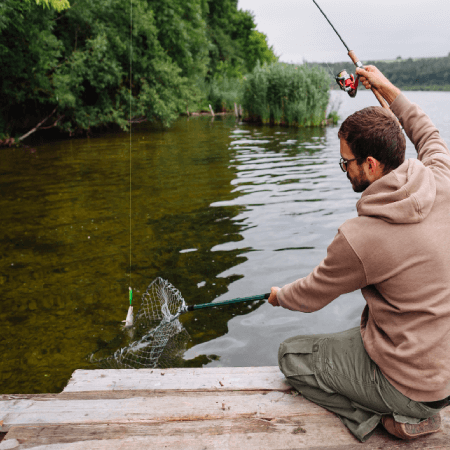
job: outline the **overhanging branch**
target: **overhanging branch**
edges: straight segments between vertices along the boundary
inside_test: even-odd
[[[58,107],[59,106],[56,106],[52,113],[45,118],[34,128],[25,134],[18,138],[19,142],[23,140],[40,128],[42,124],[50,118],[56,111]],[[55,123],[56,125],[56,122]]]

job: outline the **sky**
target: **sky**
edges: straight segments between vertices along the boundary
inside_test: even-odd
[[[368,60],[392,60],[400,56],[404,59],[409,58],[440,57],[450,54],[450,0],[378,0],[345,2],[341,0],[316,0],[316,1],[347,45],[363,63]],[[267,35],[268,42],[282,62],[294,63],[311,62],[341,62],[347,60],[347,50],[312,0],[238,0],[238,9],[251,11],[254,15],[257,30]]]

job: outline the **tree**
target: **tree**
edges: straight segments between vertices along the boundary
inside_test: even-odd
[[[277,60],[272,47],[268,48],[266,36],[262,33],[256,32],[253,13],[237,9],[237,0],[209,0],[207,17],[208,31],[211,44],[209,53],[210,59],[208,73],[208,78],[221,77],[240,77],[254,69],[258,60],[262,63],[270,63]]]
[[[12,135],[36,125],[57,107],[51,123],[66,131],[88,130],[92,127],[115,123],[124,129],[128,127],[131,85],[132,117],[158,120],[167,125],[185,108],[186,100],[190,94],[188,80],[181,75],[182,69],[171,58],[158,40],[158,31],[153,11],[145,0],[133,0],[133,52],[130,48],[130,3],[119,0],[81,0],[58,16],[54,10],[40,7],[32,2],[24,4],[18,0],[2,0],[9,14],[9,26],[3,29],[0,38],[0,75],[4,81],[1,87],[2,98],[7,99],[0,105],[0,133]],[[130,80],[130,53],[132,55]]]
[[[249,73],[255,67],[258,61],[262,64],[266,63],[270,64],[278,61],[278,57],[274,54],[273,47],[269,47],[267,41],[267,36],[264,34],[256,30],[252,30],[252,32],[249,37],[248,42],[246,46],[246,56],[247,66]]]
[[[130,118],[134,120],[155,120],[167,125],[195,99],[197,103],[206,101],[207,91],[197,88],[205,79],[240,78],[254,67],[257,61],[270,62],[276,58],[264,35],[256,31],[252,13],[237,9],[237,0],[96,0],[78,0],[69,7],[68,0],[0,0],[0,75],[2,82],[0,89],[0,141],[6,136],[19,136],[31,129],[54,126],[70,133],[111,124],[127,129]]]
[[[171,59],[175,63],[181,68],[181,74],[186,77],[204,77],[208,60],[208,52],[209,44],[207,36],[206,23],[203,13],[205,6],[203,0],[148,0],[150,10],[153,12],[154,24],[157,30],[157,38],[162,48],[166,50],[167,54]]]
[[[2,82],[0,86],[0,96],[3,100],[0,104],[0,134],[15,134],[18,127],[29,128],[37,123],[39,118],[45,117],[56,105],[50,100],[52,96],[52,86],[49,74],[58,63],[61,52],[61,44],[52,33],[52,19],[56,13],[52,10],[39,7],[33,2],[23,2],[19,0],[2,0],[0,4],[2,11],[0,25],[0,76]]]

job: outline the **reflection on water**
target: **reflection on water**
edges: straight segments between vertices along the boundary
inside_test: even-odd
[[[355,204],[358,198],[338,165],[339,155],[338,128],[296,130],[236,124],[233,117],[182,118],[167,132],[144,124],[132,132],[131,284],[130,279],[130,179],[129,134],[119,133],[100,138],[68,140],[36,147],[36,153],[20,149],[3,149],[0,169],[1,215],[0,245],[1,345],[0,379],[1,393],[59,392],[75,369],[90,366],[84,357],[118,337],[128,309],[128,285],[133,286],[135,311],[146,286],[159,275],[179,289],[189,305],[266,293],[272,285],[282,285],[307,274],[321,261],[340,224],[355,215]],[[357,325],[364,302],[359,292],[345,295],[317,313],[303,314],[272,307],[264,302],[206,309],[182,315],[181,320],[191,338],[186,352],[177,364],[186,366],[217,365],[275,365],[278,344],[291,335],[337,331]],[[430,114],[446,140],[450,143],[449,93],[412,93],[407,94]],[[342,96],[341,118],[376,101],[370,92],[360,92],[354,100],[337,91],[332,94]],[[407,157],[415,156],[409,143]]]

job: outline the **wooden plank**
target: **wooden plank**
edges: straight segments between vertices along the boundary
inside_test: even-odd
[[[302,425],[317,423],[333,423],[351,436],[335,415],[299,396],[278,392],[253,391],[249,392],[186,392],[178,391],[171,394],[160,395],[153,393],[147,397],[138,397],[115,400],[63,400],[51,399],[46,401],[38,400],[21,400],[9,401],[7,405],[0,405],[4,431],[18,425],[37,425],[46,426],[64,425],[64,428],[76,425],[92,426],[106,424],[113,426],[123,425],[162,426],[173,424],[182,427],[187,423],[192,423],[199,429],[217,426],[213,423],[227,423],[231,421],[241,421],[252,420],[267,424],[282,424],[287,420]],[[445,437],[446,442],[450,442],[450,410],[442,411],[443,432],[439,434]],[[334,435],[328,424],[320,432],[329,438]],[[7,439],[11,438],[8,432]]]
[[[57,425],[13,427],[7,435],[4,447],[0,443],[0,450],[4,448],[14,448],[20,450],[37,448],[69,450],[82,449],[159,449],[164,448],[190,450],[219,449],[224,450],[233,449],[259,450],[264,449],[345,450],[355,450],[363,448],[367,450],[381,449],[385,450],[404,449],[412,450],[425,449],[450,449],[450,443],[447,435],[438,433],[408,442],[389,436],[380,426],[366,443],[362,444],[354,438],[337,418],[330,415],[325,417],[319,416],[309,416],[305,418],[289,417],[269,421],[255,418],[245,418],[204,421],[157,423],[149,425],[131,424],[68,425],[64,426]]]
[[[99,391],[106,390],[110,391],[125,390],[182,390],[187,391],[204,390],[287,390],[291,388],[284,382],[284,376],[276,365],[267,367],[201,368],[158,369],[125,369],[117,370],[113,369],[101,370],[76,370],[72,376],[63,392]]]
[[[0,443],[0,448],[34,449],[143,449],[170,448],[187,450],[212,449],[318,449],[356,450],[362,447],[369,449],[450,449],[450,409],[442,412],[442,432],[410,442],[402,441],[390,436],[380,427],[367,443],[362,444],[357,441],[335,415],[295,394],[290,389],[277,367],[241,368],[111,370],[76,371],[62,394],[24,395],[0,395],[0,432],[9,431]]]
[[[40,399],[45,400],[53,398],[57,398],[60,394],[0,394],[0,401],[12,400],[21,399],[34,399],[38,400]]]
[[[81,400],[76,397],[72,399],[24,400],[20,399],[0,402],[0,421],[4,421],[1,431],[7,431],[11,426],[18,425],[60,424],[67,423],[87,424],[112,422],[117,423],[126,423],[135,422],[148,423],[164,421],[176,421],[205,420],[244,417],[271,418],[317,414],[323,415],[333,414],[299,396],[294,396],[289,393],[260,391],[185,392],[175,391],[161,394],[152,390],[147,397],[135,397],[120,399],[101,399]]]

